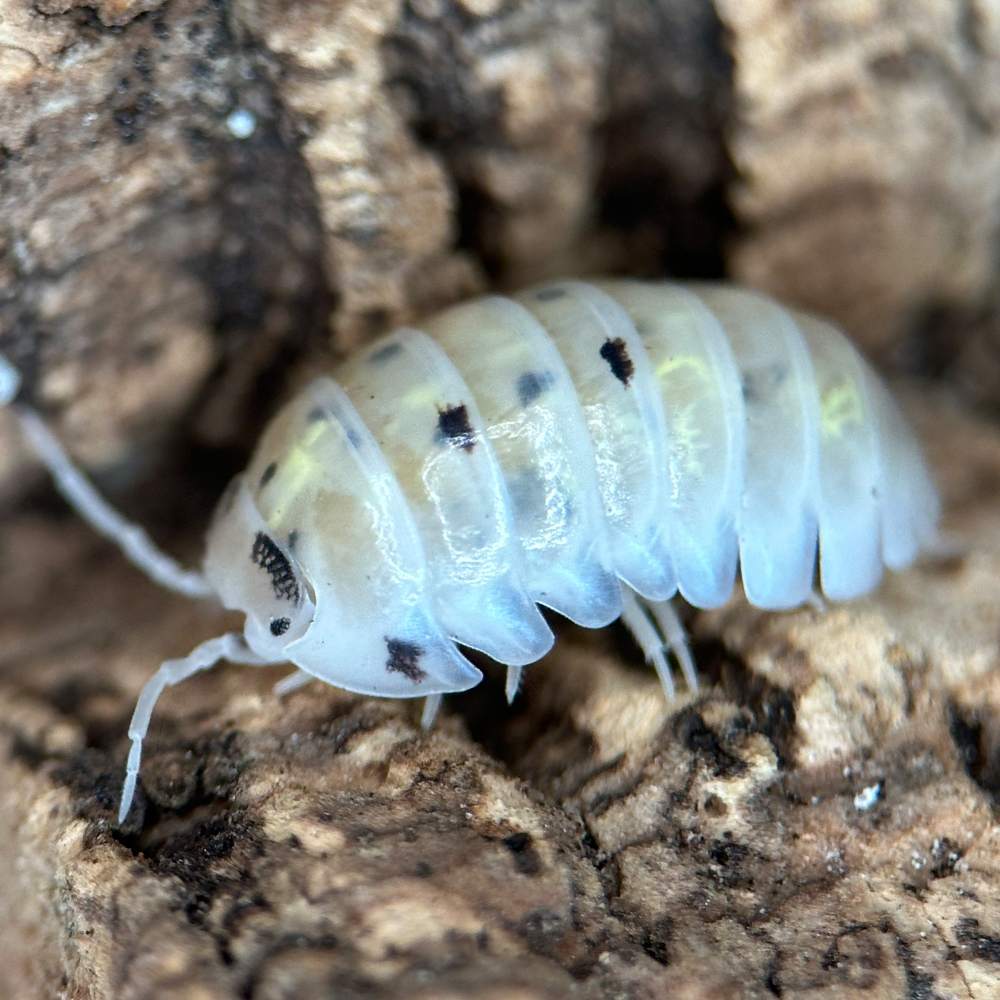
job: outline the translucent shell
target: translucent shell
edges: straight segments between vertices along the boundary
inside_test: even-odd
[[[667,435],[662,403],[649,360],[635,325],[621,304],[595,286],[569,280],[527,292],[516,298],[533,314],[553,340],[570,373],[592,445],[598,483],[609,539],[613,573],[644,597],[659,600],[671,597],[677,588],[664,513],[667,500]]]
[[[815,378],[806,343],[790,313],[763,296],[733,287],[695,286],[695,291],[721,322],[739,370],[746,429],[746,462],[742,497],[738,514],[740,562],[744,589],[752,604],[768,608],[789,608],[801,604],[811,594],[817,543],[817,513],[820,463],[819,410]]]
[[[633,281],[602,282],[601,286],[622,304],[641,336],[665,413],[667,450],[668,500],[660,512],[668,534],[680,593],[695,606],[709,608],[724,604],[733,589],[738,559],[737,526],[744,481],[745,455],[745,414],[738,369],[720,322],[697,296],[681,285],[654,285]]]
[[[564,360],[540,323],[521,304],[494,295],[447,309],[423,324],[424,329],[439,343],[458,368],[473,394],[486,422],[488,440],[501,466],[509,496],[518,540],[524,552],[529,576],[531,598],[590,628],[607,625],[621,614],[620,587],[611,566],[608,537],[597,482],[594,453],[576,391]]]
[[[269,426],[246,473],[221,506],[210,533],[205,573],[227,605],[247,612],[246,643],[268,661],[285,657],[313,676],[363,693],[421,696],[466,689],[481,676],[454,645],[461,642],[516,668],[540,658],[553,642],[538,603],[592,628],[610,622],[640,596],[661,602],[678,591],[697,607],[714,607],[729,599],[739,566],[748,600],[763,608],[790,608],[810,598],[817,569],[826,596],[841,601],[874,588],[885,566],[906,565],[935,535],[940,502],[919,449],[889,395],[845,337],[827,323],[782,308],[764,296],[727,285],[561,281],[509,298],[490,296],[454,307],[374,342],[288,404]]]
[[[429,589],[436,617],[448,634],[465,645],[485,650],[506,664],[523,665],[539,659],[552,646],[553,636],[525,587],[525,562],[507,500],[502,471],[495,450],[483,445],[489,431],[472,393],[442,349],[425,334],[414,330],[401,330],[354,356],[335,373],[376,440],[403,491],[417,525],[429,566]]]

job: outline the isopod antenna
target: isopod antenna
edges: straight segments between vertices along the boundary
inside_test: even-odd
[[[0,354],[0,406],[9,404],[32,451],[47,469],[58,491],[75,511],[99,533],[117,545],[126,557],[153,580],[166,588],[194,598],[210,596],[214,591],[202,574],[185,568],[161,550],[142,528],[127,520],[105,500],[91,483],[74,465],[62,446],[37,413],[27,405],[14,402],[20,387],[21,377],[16,368]]]

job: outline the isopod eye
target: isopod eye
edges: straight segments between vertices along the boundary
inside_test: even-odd
[[[255,652],[269,658],[281,659],[285,647],[302,636],[311,624],[315,608],[312,590],[293,554],[295,532],[284,540],[277,538],[262,517],[243,478],[239,476],[218,509],[208,534],[205,573],[226,606],[246,613],[245,639]]]

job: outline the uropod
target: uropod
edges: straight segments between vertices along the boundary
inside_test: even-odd
[[[119,816],[124,822],[132,801],[153,706],[163,689],[223,660],[252,665],[290,663],[298,669],[277,686],[283,692],[315,678],[366,695],[425,698],[423,723],[430,726],[443,694],[471,689],[483,676],[459,648],[477,649],[508,667],[507,698],[516,694],[522,668],[545,655],[554,640],[539,604],[593,629],[621,618],[658,672],[669,699],[675,695],[667,653],[672,650],[691,688],[698,681],[671,598],[678,593],[699,609],[720,606],[731,596],[738,568],[748,601],[763,609],[790,609],[814,598],[816,576],[827,599],[847,601],[875,588],[884,568],[902,569],[935,540],[941,503],[921,452],[885,387],[842,333],[826,322],[781,306],[760,294],[724,284],[653,283],[615,280],[555,282],[511,297],[487,296],[451,308],[370,343],[289,401],[269,423],[246,470],[235,478],[220,500],[207,535],[202,574],[183,570],[100,498],[32,409],[13,403],[24,432],[73,506],[156,580],[191,596],[213,595],[246,616],[245,628],[202,643],[189,656],[164,663],[140,694],[129,730],[131,745]],[[18,374],[1,370],[0,397],[15,398]]]

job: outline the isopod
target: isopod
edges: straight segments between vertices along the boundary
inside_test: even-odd
[[[672,649],[692,689],[697,679],[680,622],[668,601],[677,593],[699,609],[719,606],[730,597],[739,567],[747,599],[762,609],[793,608],[813,598],[816,574],[826,598],[848,601],[875,588],[885,567],[900,570],[935,539],[941,503],[923,456],[887,391],[843,334],[826,322],[780,306],[762,295],[723,284],[648,283],[618,280],[554,282],[509,298],[492,295],[455,306],[371,343],[288,402],[266,428],[248,467],[224,492],[208,532],[202,575],[181,569],[108,506],[76,470],[33,410],[14,404],[23,428],[72,504],[157,580],[190,595],[213,594],[246,617],[244,630],[204,642],[185,658],[165,662],[143,689],[129,728],[130,750],[118,823],[130,810],[152,708],[162,690],[222,660],[257,665],[291,662],[298,670],[278,686],[285,691],[314,678],[369,696],[425,697],[424,724],[432,722],[442,694],[470,689],[482,678],[458,647],[478,649],[508,667],[508,698],[517,691],[521,668],[545,655],[554,638],[538,604],[594,629],[622,617],[674,697],[666,653]],[[13,397],[17,374],[1,373],[0,387]]]

